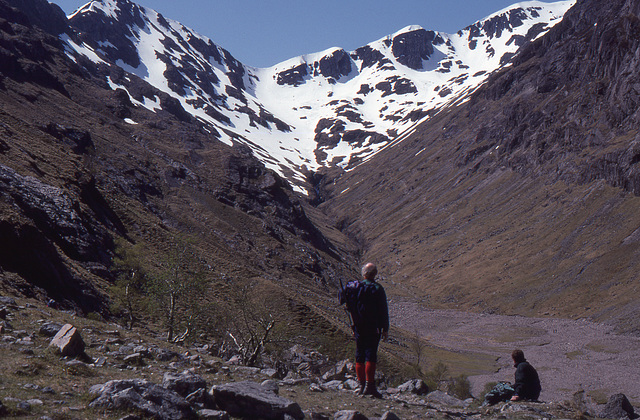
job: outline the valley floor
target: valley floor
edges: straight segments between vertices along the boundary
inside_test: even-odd
[[[481,398],[485,384],[490,382],[505,381],[513,382],[514,369],[511,362],[510,352],[519,347],[539,373],[543,389],[540,399],[544,401],[557,401],[570,400],[575,392],[583,390],[596,401],[605,400],[612,394],[624,393],[634,405],[640,403],[640,337],[620,335],[614,332],[613,327],[584,320],[574,320],[468,313],[451,310],[428,310],[413,302],[391,300],[390,305],[391,324],[409,331],[415,331],[432,345],[452,351],[489,355],[496,358],[495,371],[469,376],[475,398]],[[427,364],[430,357],[426,354]]]

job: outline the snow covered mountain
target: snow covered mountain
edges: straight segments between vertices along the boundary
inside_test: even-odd
[[[500,11],[454,34],[446,34],[411,26],[350,52],[337,48],[290,59],[269,68],[254,68],[243,65],[224,49],[179,23],[127,0],[95,0],[68,16],[76,34],[62,35],[73,60],[89,60],[99,64],[115,64],[125,72],[111,71],[107,81],[112,88],[125,90],[133,103],[153,111],[166,110],[183,119],[199,121],[217,139],[228,144],[240,143],[249,147],[264,164],[286,178],[302,193],[308,186],[308,174],[322,167],[339,166],[347,170],[369,158],[384,147],[402,140],[418,124],[445,107],[461,103],[497,69],[508,65],[520,46],[540,36],[560,21],[575,0],[546,3],[534,1],[520,3]]]

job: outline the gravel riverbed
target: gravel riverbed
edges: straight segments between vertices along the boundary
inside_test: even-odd
[[[415,303],[404,301],[389,301],[391,323],[408,331],[416,331],[432,345],[454,351],[482,353],[497,357],[497,371],[469,377],[474,397],[481,398],[485,383],[497,381],[513,381],[514,369],[509,355],[514,348],[522,349],[530,363],[539,371],[543,389],[540,399],[544,401],[559,401],[570,400],[575,392],[582,389],[588,394],[607,397],[617,393],[623,393],[636,405],[640,403],[640,337],[615,334],[613,327],[584,320],[576,320],[468,313],[451,310],[428,310]]]

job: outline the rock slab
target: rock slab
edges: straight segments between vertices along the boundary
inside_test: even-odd
[[[607,403],[600,413],[599,417],[604,418],[614,418],[618,419],[623,418],[635,418],[634,411],[633,407],[627,398],[624,394],[616,394],[609,397],[609,399]]]
[[[196,415],[188,402],[178,394],[148,381],[133,379],[135,380],[115,380],[99,385],[92,386],[89,390],[90,394],[97,397],[89,404],[90,407],[116,409],[132,409],[139,410],[152,417],[170,420],[176,420],[195,419]]]
[[[50,347],[52,347],[63,356],[74,357],[84,354],[85,344],[78,330],[70,324],[65,324],[58,332],[50,342]]]
[[[296,403],[285,398],[278,396],[258,383],[247,381],[213,386],[210,392],[219,408],[223,410],[233,417],[250,418],[259,418],[269,420],[278,420],[283,419],[287,416],[294,419],[303,419],[304,415],[300,406]]]

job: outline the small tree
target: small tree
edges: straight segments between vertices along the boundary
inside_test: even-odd
[[[196,326],[202,317],[201,307],[205,299],[206,281],[205,271],[193,247],[189,241],[183,238],[174,238],[165,259],[161,265],[162,271],[152,279],[150,290],[151,294],[154,299],[153,306],[156,312],[161,314],[164,319],[167,329],[167,341],[183,341],[192,334]],[[179,336],[176,336],[176,330],[181,327],[185,329]]]
[[[422,370],[421,364],[424,353],[426,347],[424,343],[419,334],[417,329],[415,329],[409,341],[409,346],[413,352],[416,360],[415,365],[416,370],[421,374]]]
[[[243,364],[249,366],[256,366],[260,357],[269,343],[273,342],[273,334],[278,323],[277,318],[267,295],[256,291],[256,282],[251,282],[234,286],[233,295],[233,306],[236,312],[234,317],[230,320],[227,330],[227,335],[231,338]]]
[[[149,277],[142,263],[141,255],[142,253],[140,245],[129,245],[124,239],[116,239],[116,246],[115,255],[111,269],[116,274],[116,280],[110,289],[110,294],[113,299],[112,310],[124,316],[126,320],[127,328],[132,329],[139,318],[139,314],[143,313],[145,304],[144,303],[145,290],[149,281]]]

